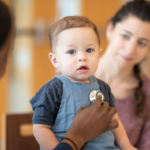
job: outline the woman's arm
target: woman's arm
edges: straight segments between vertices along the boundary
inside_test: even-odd
[[[33,132],[36,139],[39,144],[42,148],[44,150],[51,150],[55,148],[59,143],[59,142],[56,137],[54,133],[52,132],[51,127],[52,126],[40,124],[34,124],[33,127]]]
[[[137,149],[133,147],[130,143],[129,139],[128,138],[125,130],[122,123],[119,118],[118,114],[116,113],[113,118],[113,119],[117,119],[119,124],[119,127],[115,129],[114,130],[114,134],[116,143],[121,149],[122,150],[137,150]]]

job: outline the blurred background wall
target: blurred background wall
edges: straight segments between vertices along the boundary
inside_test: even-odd
[[[48,58],[48,53],[50,52],[50,48],[48,38],[48,32],[51,25],[57,20],[65,16],[70,15],[82,15],[86,16],[97,25],[100,34],[101,40],[101,47],[104,53],[107,43],[105,36],[105,31],[107,22],[126,0],[3,0],[11,9],[13,13],[14,21],[16,29],[16,34],[14,42],[14,45],[7,68],[7,72],[0,82],[0,102],[1,100],[0,109],[0,139],[2,135],[2,117],[1,117],[3,113],[19,113],[32,112],[31,105],[30,107],[29,101],[41,86],[49,80],[55,75],[57,71],[52,65]]]

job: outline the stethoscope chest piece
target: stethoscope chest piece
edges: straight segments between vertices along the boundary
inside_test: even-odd
[[[105,98],[103,93],[96,90],[94,90],[90,92],[89,98],[91,103],[95,101],[97,97],[97,96],[99,93],[102,97],[102,104],[104,102]]]

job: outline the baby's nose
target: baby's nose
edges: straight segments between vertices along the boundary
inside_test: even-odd
[[[78,61],[86,61],[87,59],[86,55],[84,54],[83,54],[78,57]]]
[[[78,61],[86,61],[86,58],[84,57],[80,58],[79,57]]]

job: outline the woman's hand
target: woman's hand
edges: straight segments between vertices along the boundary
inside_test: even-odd
[[[79,109],[73,121],[71,126],[68,130],[65,136],[65,137],[69,138],[74,141],[78,148],[79,150],[84,144],[84,143],[88,142],[88,141],[97,137],[103,133],[107,131],[118,127],[118,121],[116,120],[111,120],[114,115],[115,115],[116,111],[116,109],[115,108],[111,108],[109,107],[109,103],[107,102],[102,103],[100,94],[99,96],[98,94],[97,98],[94,103],[87,106]],[[75,147],[74,146],[70,144],[70,142],[64,139],[64,140],[61,141],[68,143],[73,147]]]

